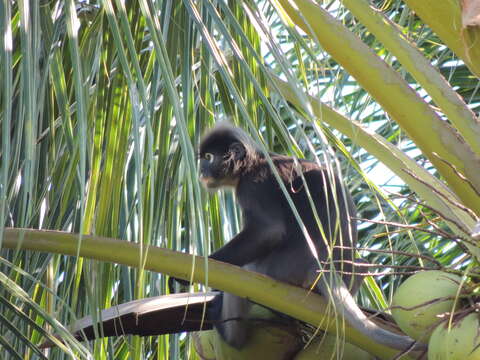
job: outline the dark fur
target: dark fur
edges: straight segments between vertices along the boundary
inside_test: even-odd
[[[228,243],[210,256],[214,259],[240,266],[304,288],[310,288],[319,274],[320,268],[308,245],[307,240],[264,155],[243,131],[226,124],[221,124],[209,132],[203,139],[200,146],[200,177],[205,186],[212,189],[233,185],[243,216],[243,229]],[[308,234],[313,242],[320,261],[325,262],[324,270],[330,267],[329,249],[334,245],[333,260],[337,262],[336,271],[340,274],[345,273],[342,279],[354,293],[361,279],[352,279],[350,275],[353,271],[352,264],[354,259],[353,248],[357,239],[356,225],[350,220],[355,214],[355,208],[350,196],[336,176],[329,175],[326,170],[315,163],[275,154],[270,154],[271,159],[297,210]],[[332,277],[333,272],[326,271],[313,290],[324,295],[331,294],[335,304],[353,326],[379,342],[404,349],[413,343],[411,339],[397,335],[384,341],[384,329],[377,330],[374,324],[368,321],[356,304],[343,283]],[[224,339],[230,344],[238,348],[244,345],[248,339],[246,321],[240,319],[248,317],[249,301],[230,294],[225,294],[218,329]],[[310,194],[315,210],[309,199]],[[373,330],[382,334],[372,334]]]

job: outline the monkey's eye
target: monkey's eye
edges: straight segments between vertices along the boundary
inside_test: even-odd
[[[214,159],[214,155],[211,153],[205,153],[204,157],[209,163],[213,163]]]

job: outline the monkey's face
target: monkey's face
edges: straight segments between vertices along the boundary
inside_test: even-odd
[[[218,146],[210,148],[201,147],[200,158],[200,172],[199,177],[202,184],[206,189],[212,190],[216,190],[222,187],[229,186],[235,187],[238,182],[238,176],[235,171],[238,160],[239,162],[245,155],[245,149],[242,144],[238,142],[235,142],[228,145]]]

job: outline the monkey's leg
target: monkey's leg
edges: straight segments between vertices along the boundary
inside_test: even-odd
[[[248,300],[228,293],[223,293],[223,298],[219,315],[214,323],[216,328],[223,340],[233,347],[239,349],[243,347],[247,341],[248,333],[248,326],[246,317],[247,317],[252,303]]]

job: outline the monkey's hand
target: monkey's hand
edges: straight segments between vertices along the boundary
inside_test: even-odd
[[[169,277],[168,282],[169,293],[175,293],[175,282],[179,283],[182,286],[189,286],[190,284],[190,282],[186,280],[180,279],[173,277]]]

